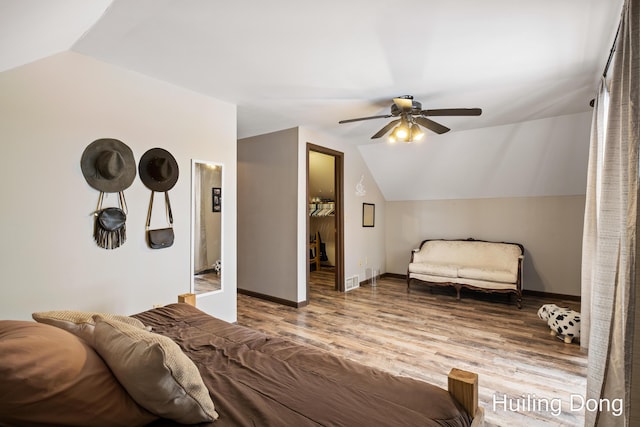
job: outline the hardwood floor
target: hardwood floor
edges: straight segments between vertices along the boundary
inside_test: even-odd
[[[539,297],[525,296],[521,311],[505,295],[490,295],[462,290],[462,301],[457,301],[453,289],[412,286],[410,294],[406,292],[406,283],[403,279],[387,278],[378,279],[376,287],[363,286],[347,293],[333,291],[333,272],[320,271],[312,273],[310,305],[298,309],[243,295],[238,295],[238,323],[279,336],[329,351],[340,356],[396,374],[420,379],[446,388],[447,374],[454,367],[479,373],[479,397],[488,426],[583,426],[584,413],[579,404],[586,387],[586,354],[577,343],[567,344],[551,336],[546,323],[537,317],[537,310],[543,304],[551,302],[580,310],[575,301],[553,301]]]
[[[221,282],[220,277],[217,273],[213,272],[205,272],[194,275],[194,281],[195,293],[197,294],[216,291],[221,289]]]

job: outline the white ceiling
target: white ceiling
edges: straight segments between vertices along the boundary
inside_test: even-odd
[[[624,0],[482,0],[405,0],[401,3],[378,0],[241,0],[227,1],[203,0],[45,0],[0,0],[0,71],[68,49],[238,105],[238,138],[246,137],[300,125],[338,136],[354,145],[371,143],[370,136],[388,122],[383,119],[338,125],[338,120],[387,113],[392,98],[410,93],[426,108],[482,107],[481,117],[443,117],[436,120],[458,131],[495,126],[586,111],[608,57]]]
[[[480,118],[446,119],[456,129],[491,126],[588,110],[598,76],[604,67],[620,15],[621,1],[583,0],[543,0],[529,1],[497,0],[406,0],[398,3],[385,0],[264,1],[248,0],[222,1],[200,0],[115,0],[98,22],[72,47],[75,51],[183,86],[238,105],[238,134],[240,138],[300,125],[367,139],[385,124],[385,120],[338,126],[339,119],[386,113],[393,97],[410,94],[423,103],[423,108],[482,107],[485,113]]]
[[[107,7],[111,4],[111,0],[56,0],[52,1],[34,0],[0,0],[0,72],[70,49],[75,42],[102,16]]]

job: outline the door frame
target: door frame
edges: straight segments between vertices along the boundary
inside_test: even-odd
[[[335,284],[334,289],[343,293],[345,289],[344,278],[344,153],[307,142],[306,157],[306,202],[309,203],[309,155],[311,151],[320,153],[334,157],[334,177],[335,187],[334,191],[335,199],[335,259]],[[310,270],[308,262],[306,262],[307,280],[307,303],[310,299]],[[307,240],[310,235],[310,221],[308,213],[306,216],[306,230]],[[305,206],[305,212],[308,212],[308,206]],[[307,252],[304,259],[309,258]],[[305,252],[307,250],[305,244]]]

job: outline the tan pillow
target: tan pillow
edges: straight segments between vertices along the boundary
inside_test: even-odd
[[[77,426],[143,426],[158,418],[139,406],[119,383],[97,353],[85,342],[67,331],[49,325],[26,321],[1,320],[0,325],[0,425],[29,426],[49,426],[54,425]]]
[[[214,421],[218,416],[213,403],[196,366],[170,338],[157,334],[111,319],[95,316],[94,348],[103,358],[114,374],[136,402],[154,414],[185,424],[191,424]]]
[[[45,323],[68,331],[87,341],[89,344],[93,345],[93,335],[95,324],[93,317],[95,315],[99,315],[106,319],[111,319],[123,322],[139,328],[145,328],[144,324],[137,319],[131,317],[120,315],[104,313],[66,310],[56,311],[38,312],[32,313],[32,318],[39,323]]]

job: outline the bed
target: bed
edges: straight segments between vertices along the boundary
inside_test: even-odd
[[[74,346],[80,346],[84,365],[92,348],[97,352],[117,380],[134,402],[126,402],[128,412],[131,405],[139,404],[138,413],[121,425],[177,426],[187,424],[216,427],[239,426],[438,426],[457,427],[482,425],[482,410],[477,407],[477,375],[453,369],[449,379],[449,391],[415,379],[395,376],[333,355],[329,353],[217,319],[188,304],[177,303],[129,316],[125,326],[122,317],[85,313],[84,320],[51,314],[33,313],[37,322],[21,322],[21,327],[45,329],[40,334],[59,334],[52,341],[79,339],[80,343],[63,343],[66,349],[66,360],[73,359]],[[15,382],[10,384],[18,369],[7,368],[7,360],[0,360],[0,374],[11,380],[0,386],[0,425],[45,425],[53,419],[28,422],[18,416],[33,416],[33,401],[29,412],[5,399],[16,400]],[[113,416],[115,409],[101,410],[106,400],[103,395],[97,403],[88,403],[91,422],[75,424],[68,420],[61,420],[66,425],[100,425],[101,413]],[[0,353],[17,355],[10,364],[26,363],[7,343],[18,342],[2,331],[7,329],[0,320]],[[164,401],[157,396],[168,382],[180,381],[179,396]],[[154,374],[150,367],[157,363],[171,372],[153,388]],[[71,416],[53,400],[47,407],[54,407],[60,417]],[[83,406],[74,401],[71,406],[76,411]],[[95,392],[76,390],[84,397]],[[174,363],[184,365],[186,369],[173,367]],[[40,345],[41,336],[32,345]],[[177,403],[177,413],[170,407]],[[146,340],[147,344],[141,347],[139,343]],[[103,425],[118,425],[109,421]]]

